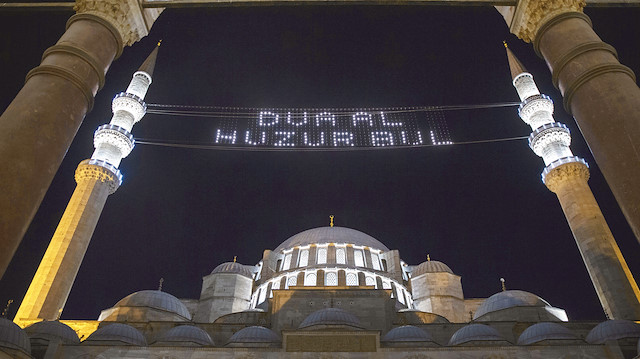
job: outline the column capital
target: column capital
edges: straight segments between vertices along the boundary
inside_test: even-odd
[[[108,168],[109,164],[103,161],[89,159],[81,162],[78,166],[75,172],[75,179],[77,183],[87,180],[94,180],[105,184],[109,186],[109,194],[113,194],[119,187],[122,181],[120,171],[111,165],[112,168]]]
[[[118,33],[122,41],[122,46],[129,46],[138,41],[148,34],[154,22],[164,9],[143,9],[141,0],[76,0],[74,10],[79,14],[94,15],[108,22]]]
[[[582,180],[586,183],[590,176],[588,166],[581,162],[571,162],[559,166],[547,173],[545,179],[545,184],[550,191],[556,193],[566,184],[578,180]]]
[[[497,10],[502,14],[509,27],[511,32],[526,42],[533,42],[538,31],[542,25],[552,18],[563,13],[576,12],[582,12],[586,4],[586,0],[519,0],[516,6],[496,6]]]

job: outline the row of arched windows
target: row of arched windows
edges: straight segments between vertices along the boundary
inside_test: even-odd
[[[310,248],[302,248],[297,253],[297,258],[293,257],[295,252],[291,251],[285,254],[284,259],[279,261],[277,267],[277,271],[286,271],[296,267],[299,268],[308,266],[310,257]],[[367,259],[362,248],[353,248],[353,264],[358,267],[368,267],[377,270],[383,270],[385,260],[380,258],[379,254],[374,251],[370,251],[371,259],[371,263],[367,263]],[[335,264],[348,264],[347,255],[347,250],[345,246],[335,246]],[[316,264],[326,264],[328,261],[328,246],[318,246],[316,252]]]

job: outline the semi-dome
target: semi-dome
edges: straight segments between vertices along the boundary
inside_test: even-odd
[[[61,340],[64,344],[79,344],[80,342],[78,335],[72,328],[65,324],[58,321],[41,321],[24,328],[30,339]]]
[[[622,320],[608,320],[599,324],[592,329],[586,337],[586,341],[591,344],[601,344],[608,340],[616,340],[626,338],[640,338],[640,324],[627,320]]]
[[[142,346],[146,346],[147,344],[145,339],[141,332],[129,325],[118,323],[113,323],[100,328],[91,334],[83,343],[88,344],[99,344],[102,342],[117,342],[120,344]]]
[[[422,329],[412,325],[406,325],[398,327],[392,329],[383,337],[382,341],[393,342],[404,342],[427,341],[433,341],[431,335],[426,331]]]
[[[470,324],[460,329],[453,334],[449,342],[449,345],[458,345],[473,341],[501,341],[505,340],[497,331],[497,330],[489,326],[482,324]]]
[[[208,333],[202,329],[198,327],[191,325],[180,325],[169,330],[160,337],[156,342],[172,342],[191,343],[199,345],[207,345],[211,346],[214,345],[213,341]]]
[[[286,240],[275,249],[274,252],[279,252],[286,249],[298,246],[303,246],[312,244],[331,243],[344,243],[364,246],[385,251],[389,250],[386,246],[374,238],[362,232],[353,229],[342,227],[321,227],[304,231],[293,236]]]
[[[354,315],[340,308],[324,308],[308,315],[299,326],[300,329],[320,325],[328,325],[332,326],[336,325],[340,325],[358,328],[362,328],[359,319]]]
[[[143,290],[131,294],[117,302],[114,307],[145,307],[152,308],[176,314],[188,320],[191,320],[191,316],[185,305],[177,298],[172,295],[162,291],[154,290]]]
[[[478,308],[475,313],[473,318],[476,319],[488,313],[504,309],[515,307],[552,307],[548,302],[534,294],[525,291],[517,290],[506,290],[493,295],[485,300]]]
[[[557,323],[549,322],[545,322],[532,325],[522,332],[518,340],[518,345],[528,345],[537,343],[546,340],[553,340],[566,339],[568,340],[577,339],[576,335],[572,333],[569,329]]]
[[[416,277],[423,274],[428,273],[437,273],[444,272],[454,274],[452,270],[445,264],[439,261],[428,260],[416,266],[415,266],[411,272],[412,277]]]
[[[279,336],[274,332],[270,329],[260,326],[251,326],[242,329],[232,335],[233,336],[229,339],[229,343],[266,343],[279,342],[280,340]]]
[[[17,325],[11,321],[4,318],[0,318],[0,347],[18,350],[30,355],[31,351],[30,341],[26,333]]]
[[[226,262],[217,266],[210,274],[222,273],[239,274],[249,278],[253,280],[253,276],[252,272],[247,269],[246,266],[236,262]]]

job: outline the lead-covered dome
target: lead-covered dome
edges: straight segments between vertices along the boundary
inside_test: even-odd
[[[246,268],[246,266],[236,262],[227,262],[219,265],[210,273],[212,274],[221,273],[238,274],[242,275],[251,279],[253,279],[253,273]]]
[[[160,343],[169,343],[174,344],[178,343],[202,345],[210,346],[214,345],[213,341],[208,333],[201,328],[191,325],[183,325],[172,328],[165,333],[155,342]]]
[[[522,332],[518,340],[518,345],[528,345],[547,340],[572,340],[577,339],[576,335],[572,333],[569,329],[557,323],[549,322],[544,322],[532,325]]]
[[[72,328],[65,324],[58,321],[42,321],[33,324],[25,328],[25,331],[28,335],[30,339],[59,340],[66,344],[79,344],[80,342],[78,335]]]
[[[586,337],[586,341],[591,344],[602,344],[608,340],[615,340],[627,338],[640,338],[640,324],[627,320],[608,320],[599,324],[592,329]]]
[[[439,273],[444,272],[454,274],[452,270],[445,264],[439,261],[428,260],[416,266],[412,269],[411,274],[412,278],[427,273]]]
[[[362,327],[358,318],[351,313],[339,308],[324,308],[308,315],[299,326],[299,329],[308,328],[314,326],[346,326],[361,329]]]
[[[382,341],[389,342],[412,342],[433,341],[431,335],[426,331],[422,329],[412,325],[406,325],[398,327],[392,329],[383,337]]]
[[[0,318],[0,347],[18,350],[30,355],[31,351],[30,341],[26,333],[17,325],[11,321],[4,318]]]
[[[107,342],[111,345],[127,345],[146,346],[147,344],[145,339],[141,332],[129,325],[118,323],[113,323],[100,328],[90,335],[82,344],[92,344],[99,345]]]
[[[489,326],[482,324],[470,324],[460,329],[453,334],[449,342],[449,345],[458,345],[470,342],[479,341],[502,341],[506,340],[497,332],[497,330]]]
[[[173,321],[178,320],[187,321],[191,320],[191,315],[187,308],[179,299],[168,293],[156,290],[142,290],[129,295],[117,302],[115,306],[102,312],[100,316],[99,320],[114,321],[123,321],[127,320],[132,321]]]
[[[233,334],[228,343],[268,343],[279,342],[280,340],[277,334],[270,329],[260,326],[252,326],[241,329],[237,332]]]
[[[344,243],[364,246],[385,251],[390,251],[386,246],[374,238],[362,232],[353,229],[342,227],[320,227],[318,228],[310,229],[297,234],[286,240],[275,249],[274,252],[279,252],[286,249],[298,246],[303,246],[312,244],[333,243]]]
[[[512,320],[533,322],[552,321],[568,321],[566,313],[563,309],[552,307],[548,302],[536,295],[522,290],[507,290],[493,295],[485,300],[478,308],[473,317],[474,320],[485,321],[495,321]]]

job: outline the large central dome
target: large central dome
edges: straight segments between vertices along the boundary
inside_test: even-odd
[[[274,250],[276,253],[286,249],[313,244],[330,243],[345,243],[364,246],[385,251],[390,251],[387,247],[379,241],[372,237],[362,232],[353,229],[341,227],[320,227],[318,228],[310,229],[297,234],[286,240]]]

